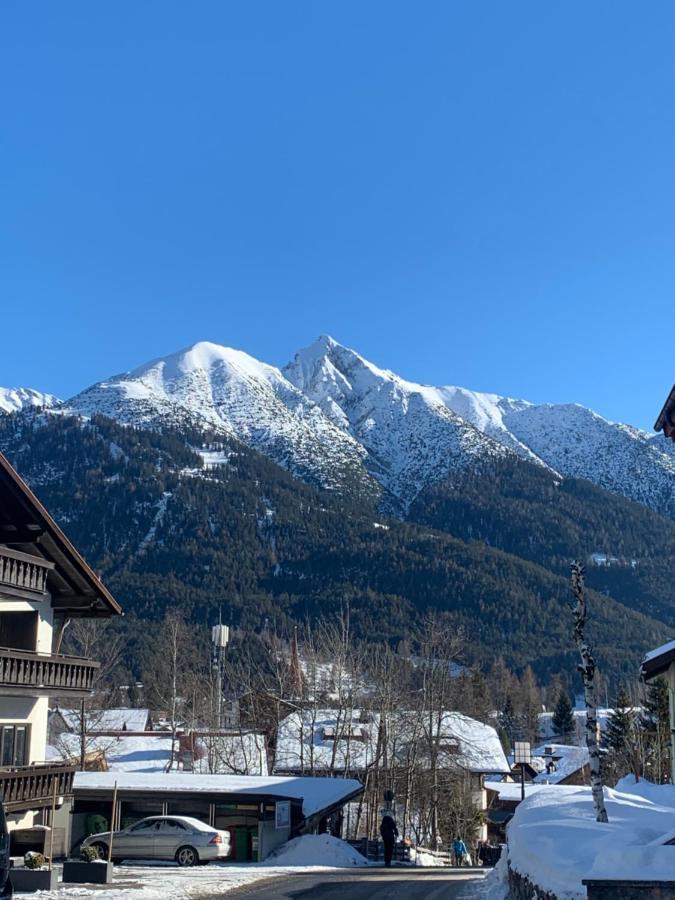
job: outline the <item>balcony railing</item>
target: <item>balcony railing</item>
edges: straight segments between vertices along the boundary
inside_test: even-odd
[[[49,571],[54,568],[54,564],[37,557],[5,547],[0,547],[0,591],[6,591],[13,595],[26,596],[44,595],[47,591],[47,579]]]
[[[68,763],[51,762],[53,763],[37,763],[29,766],[0,769],[0,791],[6,810],[15,811],[35,809],[52,805],[54,795],[59,798],[72,794],[72,786],[75,767]]]
[[[54,655],[0,647],[0,694],[9,692],[26,694],[75,695],[85,696],[93,690],[95,675],[100,666],[99,662],[83,658]]]

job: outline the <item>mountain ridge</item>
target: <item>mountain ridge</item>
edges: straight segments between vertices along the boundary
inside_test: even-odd
[[[539,404],[451,385],[438,386],[417,384],[377,365],[324,334],[281,369],[258,360],[243,351],[202,341],[90,386],[53,409],[89,417],[100,413],[134,427],[205,429],[240,440],[304,480],[332,490],[351,490],[381,497],[384,508],[403,516],[424,489],[457,473],[476,470],[488,461],[513,455],[544,468],[561,478],[581,478],[675,518],[675,450],[658,437],[624,424],[612,422],[580,404]]]

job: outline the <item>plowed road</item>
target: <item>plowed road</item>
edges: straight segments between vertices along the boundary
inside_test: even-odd
[[[450,869],[420,868],[415,869],[394,868],[390,869],[375,869],[307,875],[287,876],[266,880],[255,885],[236,889],[223,896],[223,900],[300,900],[400,900],[466,900],[480,896],[479,887],[483,877],[483,872],[466,872]]]

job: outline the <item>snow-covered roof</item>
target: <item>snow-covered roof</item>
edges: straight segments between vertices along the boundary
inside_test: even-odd
[[[555,785],[560,783],[588,764],[589,760],[589,753],[587,747],[574,746],[546,743],[535,749],[532,755],[546,758],[554,758],[556,769],[552,772],[543,771],[535,777],[534,783]]]
[[[553,725],[554,712],[548,711],[539,714],[538,719],[539,738],[544,739],[559,737],[560,736]],[[572,737],[577,744],[585,744],[586,709],[574,709],[572,712],[574,723],[574,733]],[[601,732],[605,731],[609,717],[614,713],[614,709],[610,708],[600,708],[596,709],[598,726]]]
[[[104,754],[109,771],[134,772],[164,772],[171,758],[171,736],[165,734],[149,735],[122,736],[100,735],[86,739],[85,749],[87,754]],[[74,759],[80,756],[80,735],[65,732],[57,738],[54,744],[47,748],[47,759]]]
[[[90,710],[85,713],[86,733],[122,731],[137,732],[142,732],[146,730],[150,714],[148,709],[122,708],[114,708],[106,710]],[[69,730],[78,734],[81,729],[81,713],[79,709],[72,709],[59,707],[53,711],[53,714],[60,714]]]
[[[273,796],[303,801],[303,813],[306,817],[339,804],[344,800],[362,791],[363,787],[359,781],[352,779],[331,778],[218,775],[205,775],[193,773],[175,773],[83,772],[75,772],[74,790],[99,790],[112,791],[116,783],[119,792],[138,791],[149,793],[181,792],[187,793],[232,794],[264,796]]]
[[[206,774],[211,773],[266,776],[268,771],[266,743],[264,734],[249,732],[236,732],[231,734],[204,735],[196,738],[195,758],[193,764],[195,772]]]
[[[323,771],[346,772],[361,771],[371,764],[380,750],[379,739],[380,715],[354,709],[350,721],[344,721],[344,713],[340,719],[334,709],[295,711],[279,724],[274,771]],[[439,762],[443,768],[460,768],[477,773],[509,773],[510,769],[495,728],[456,712],[444,712],[439,726],[436,722],[430,735],[428,718],[412,711],[398,711],[387,722],[388,752],[393,760],[403,763],[414,745],[419,759],[428,749],[431,740],[437,741],[440,747]]]
[[[642,664],[642,673],[647,678],[655,677],[665,672],[668,668],[675,660],[675,640],[673,640],[647,653],[644,658]]]
[[[522,797],[521,783],[515,782],[485,781],[485,788],[498,794],[499,801],[509,802],[520,802]],[[526,798],[539,791],[546,788],[548,786],[539,784],[525,783],[525,796]]]
[[[264,776],[268,774],[267,758],[264,735],[252,733],[226,735],[220,734],[211,738],[200,737],[196,742],[198,750],[194,760],[194,771],[203,774],[214,773]],[[105,756],[109,771],[122,772],[165,772],[170,761],[172,737],[164,733],[123,735],[99,735],[87,737],[85,749],[87,754],[101,753]],[[47,759],[74,759],[80,756],[80,735],[65,732],[56,738],[55,743],[47,748]]]

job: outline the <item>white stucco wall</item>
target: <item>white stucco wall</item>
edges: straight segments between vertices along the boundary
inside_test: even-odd
[[[15,723],[25,723],[30,725],[30,733],[28,755],[30,763],[44,761],[46,756],[48,713],[48,697],[28,697],[16,695],[1,695],[0,700],[0,724]],[[52,649],[53,623],[53,612],[49,595],[39,602],[5,597],[0,594],[0,612],[38,612],[36,651],[49,654]]]

